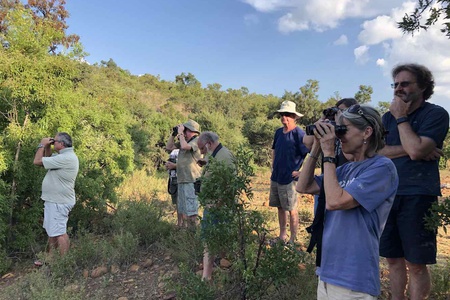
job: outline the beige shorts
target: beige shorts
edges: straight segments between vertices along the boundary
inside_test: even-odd
[[[286,211],[291,211],[297,209],[297,193],[295,189],[296,182],[294,180],[290,184],[284,185],[278,184],[277,182],[271,181],[270,189],[269,206],[274,207],[281,208]]]
[[[183,214],[190,216],[198,215],[198,211],[199,205],[197,195],[195,194],[194,183],[178,183],[178,190],[177,209],[178,213]]]
[[[70,204],[61,204],[50,202],[45,201],[44,206],[44,218],[43,227],[46,231],[49,237],[56,237],[65,234],[67,230],[67,225],[69,214],[74,205]]]
[[[377,297],[365,293],[353,291],[349,289],[342,287],[326,283],[319,279],[317,291],[317,300],[334,300],[349,299],[372,300],[376,300]]]

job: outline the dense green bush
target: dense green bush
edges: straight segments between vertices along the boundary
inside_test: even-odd
[[[253,171],[253,158],[251,152],[241,147],[237,150],[235,163],[236,169],[212,159],[208,166],[209,177],[202,178],[202,189],[199,195],[199,200],[203,207],[207,207],[211,217],[202,221],[201,238],[212,256],[225,255],[232,263],[230,270],[224,273],[216,272],[214,282],[220,282],[220,284],[214,284],[214,294],[212,295],[211,287],[205,288],[205,284],[193,275],[195,269],[181,273],[180,278],[176,278],[173,283],[175,289],[180,292],[179,299],[193,299],[191,295],[201,296],[205,299],[215,299],[225,294],[232,299],[260,299],[266,296],[278,293],[286,286],[292,283],[291,278],[300,278],[301,271],[298,264],[306,262],[308,255],[299,252],[294,245],[285,245],[281,243],[269,247],[267,238],[268,230],[263,217],[259,212],[247,210],[252,197],[250,182]],[[184,261],[183,267],[187,268],[191,266]]]
[[[171,229],[172,225],[162,220],[163,214],[163,210],[158,204],[157,200],[153,200],[148,202],[144,201],[127,201],[120,204],[113,219],[112,226],[114,232],[128,232],[138,238],[140,244],[146,247],[159,240],[160,238],[168,235]]]

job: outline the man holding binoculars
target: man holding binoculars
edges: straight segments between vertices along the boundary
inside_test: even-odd
[[[176,149],[180,149],[177,162],[178,193],[177,206],[178,215],[182,216],[183,224],[177,224],[181,227],[193,226],[197,223],[198,209],[199,206],[197,196],[195,193],[194,182],[197,178],[201,176],[201,168],[197,163],[202,156],[198,147],[197,143],[200,132],[200,127],[198,123],[192,120],[188,120],[187,122],[177,125],[169,139],[166,145],[166,149],[169,151]],[[176,145],[175,143],[175,138],[179,139]]]
[[[42,183],[42,193],[41,197],[44,202],[44,221],[43,225],[49,237],[49,251],[51,255],[52,249],[58,249],[62,256],[69,250],[70,244],[69,238],[66,231],[68,216],[76,201],[74,188],[79,166],[79,161],[73,149],[71,136],[64,132],[58,132],[54,138],[43,138],[37,148],[34,160],[34,165],[41,166],[48,170]],[[35,265],[39,267],[43,263],[36,260]],[[53,148],[57,154],[52,154],[51,144]]]

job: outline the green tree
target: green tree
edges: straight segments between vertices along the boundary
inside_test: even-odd
[[[361,85],[359,87],[359,91],[356,93],[354,97],[359,104],[363,104],[371,102],[371,96],[373,92],[373,88],[371,86]]]
[[[379,101],[378,104],[377,109],[380,113],[382,115],[389,111],[390,103],[391,102],[383,101]]]
[[[401,21],[397,23],[399,28],[405,33],[414,34],[415,31],[423,30],[427,30],[431,26],[432,26],[440,20],[441,16],[443,20],[441,26],[442,24],[441,32],[450,38],[450,13],[449,0],[418,0],[418,4],[414,11],[410,14],[406,14]],[[424,22],[423,19],[425,14],[428,16]]]
[[[282,100],[288,100],[292,101],[297,104],[297,111],[304,115],[300,120],[300,124],[305,125],[310,124],[318,120],[322,113],[324,106],[318,99],[319,81],[310,79],[304,86],[300,87],[299,92],[293,93],[285,91],[284,95],[282,96]]]
[[[80,36],[73,34],[69,35],[65,34],[68,27],[66,20],[69,16],[68,12],[65,8],[65,0],[28,0],[25,5],[19,0],[0,0],[0,34],[6,35],[11,28],[7,19],[7,15],[12,11],[23,11],[25,8],[30,14],[35,26],[40,27],[53,32],[47,46],[48,51],[54,54],[58,51],[58,46],[62,45],[67,48],[77,45]],[[34,30],[29,30],[29,34],[37,32]]]

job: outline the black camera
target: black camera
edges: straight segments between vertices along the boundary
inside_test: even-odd
[[[177,136],[178,132],[178,127],[176,126],[172,128],[173,132],[172,130],[172,136],[175,136],[173,137]]]
[[[331,107],[329,108],[325,108],[327,109],[323,110],[323,115],[327,118],[325,119],[334,120],[335,115],[339,112],[339,108],[335,107]]]
[[[50,143],[52,146],[55,142],[56,141],[52,138],[50,138]]]
[[[328,122],[333,125],[335,128],[335,134],[337,137],[345,135],[345,134],[347,131],[347,126],[345,125],[338,125],[333,121]],[[314,135],[314,129],[316,129],[316,126],[313,124],[311,124],[306,126],[306,135]]]
[[[170,158],[167,160],[168,162],[177,163],[177,160],[174,158]]]

